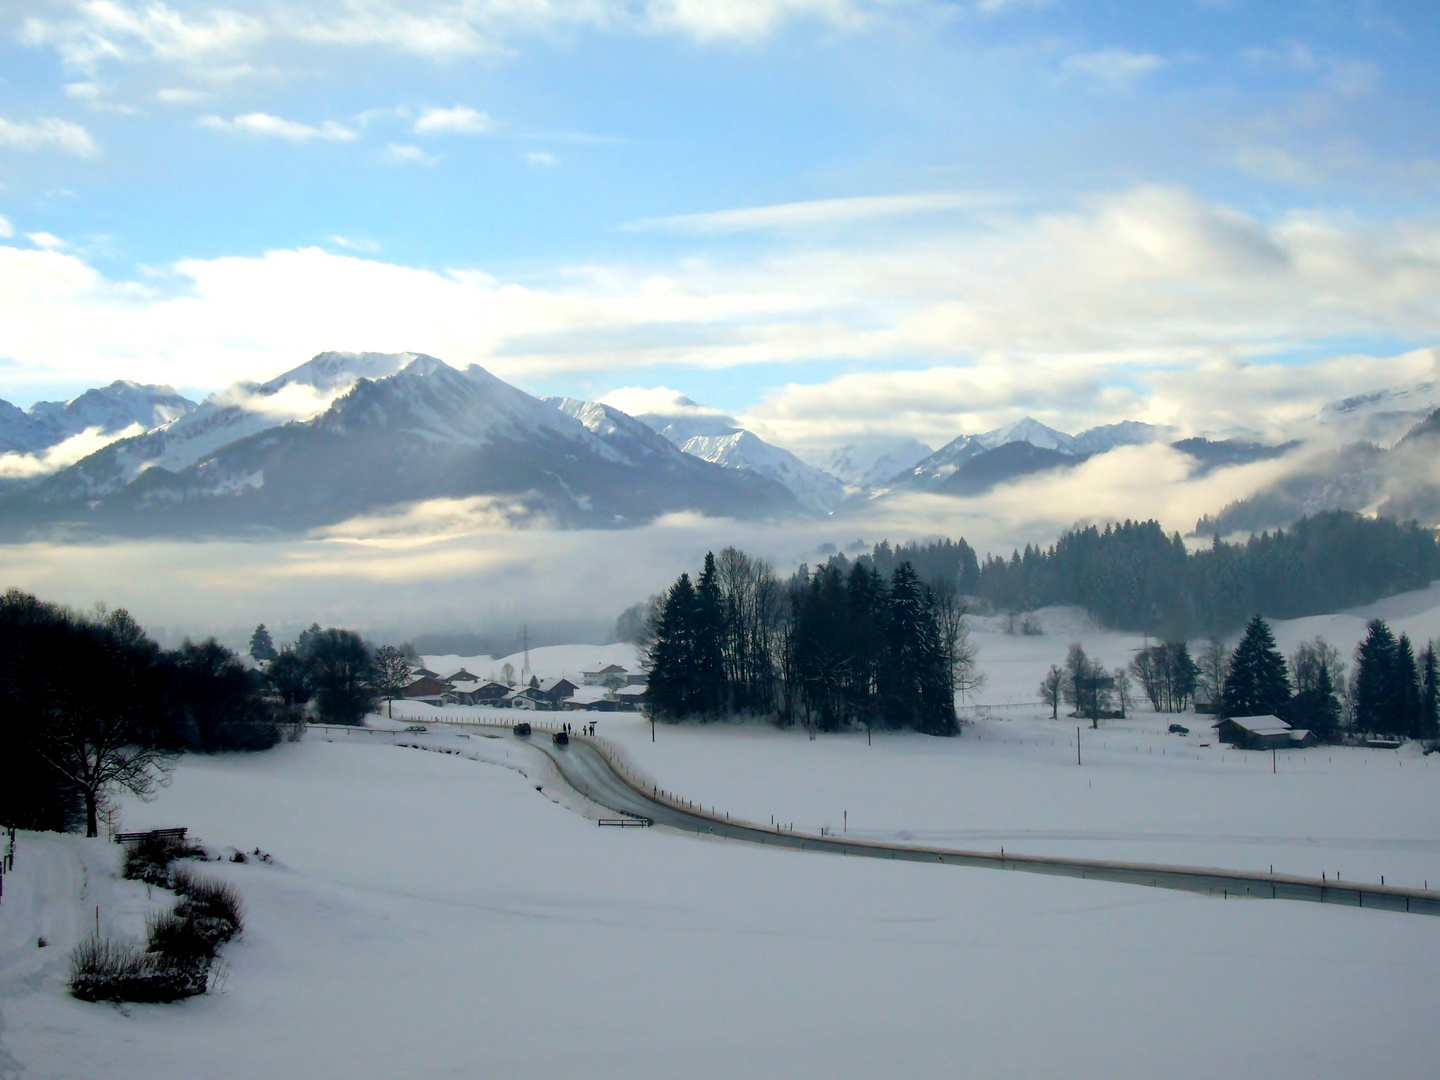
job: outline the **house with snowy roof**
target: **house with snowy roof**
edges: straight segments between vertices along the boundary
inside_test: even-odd
[[[587,686],[603,686],[613,679],[624,685],[628,680],[628,671],[624,666],[616,664],[610,664],[595,670],[582,672],[582,683]]]
[[[1316,740],[1314,734],[1307,730],[1294,728],[1288,723],[1273,715],[1224,718],[1215,725],[1218,738],[1240,749],[1258,750],[1300,747],[1315,745]]]

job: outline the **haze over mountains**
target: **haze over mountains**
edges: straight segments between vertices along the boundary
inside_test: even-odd
[[[0,402],[0,535],[9,540],[45,535],[200,536],[294,534],[433,500],[463,500],[478,520],[498,525],[541,523],[562,527],[629,527],[684,511],[743,520],[780,520],[843,513],[908,493],[965,497],[1077,465],[1120,448],[1162,443],[1187,457],[1192,475],[1292,454],[1302,444],[1194,437],[1176,440],[1171,430],[1131,420],[1068,434],[1027,417],[994,431],[958,437],[936,451],[915,440],[880,438],[854,442],[819,456],[837,472],[826,471],[689,399],[677,399],[672,410],[630,415],[611,405],[566,398],[534,398],[474,365],[461,371],[425,354],[324,353],[266,383],[240,383],[195,404],[169,388],[118,382],[65,403],[41,403],[27,412]],[[1276,527],[1317,509],[1388,509],[1424,520],[1440,517],[1440,478],[1435,469],[1433,420],[1388,450],[1362,442],[1316,454],[1285,478],[1199,523],[1200,531]],[[1424,412],[1434,387],[1413,387],[1337,402],[1319,420],[1349,432],[1387,429]],[[56,454],[85,440],[100,446],[76,461]]]

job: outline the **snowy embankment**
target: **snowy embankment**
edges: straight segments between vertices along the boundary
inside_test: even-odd
[[[113,845],[23,834],[0,920],[6,967],[0,978],[0,1075],[152,1080],[248,1077],[654,1076],[777,1078],[953,1075],[1097,1077],[1326,1077],[1426,1075],[1440,1044],[1427,1010],[1394,1003],[1432,1001],[1440,990],[1440,942],[1431,919],[1317,905],[1213,900],[1188,894],[1036,876],[794,853],[651,830],[607,830],[536,793],[530,754],[517,742],[437,731],[420,736],[312,735],[259,756],[187,757],[153,803],[123,806],[126,829],[185,823],[212,845],[265,848],[277,861],[218,867],[245,895],[248,929],[226,952],[231,971],[222,992],[175,1005],[121,1009],[77,1003],[64,994],[61,951],[22,949],[40,913],[82,932],[97,880],[117,868]],[[45,904],[16,902],[29,878],[51,883]],[[395,741],[458,752],[426,753]]]

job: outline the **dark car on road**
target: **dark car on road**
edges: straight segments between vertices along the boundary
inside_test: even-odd
[[[554,733],[552,737],[552,742],[557,745],[568,745],[569,739],[569,734],[562,730]]]
[[[1188,728],[1178,723],[1171,723],[1168,728],[1169,733],[1181,735],[1187,735],[1190,733]]]
[[[528,737],[532,732],[531,723],[522,721],[513,725],[513,734],[517,736]]]

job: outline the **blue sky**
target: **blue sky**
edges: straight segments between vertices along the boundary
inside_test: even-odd
[[[868,434],[913,434],[933,443],[1030,414],[1070,430],[1129,417],[1210,430],[1277,430],[1336,396],[1435,376],[1440,325],[1440,77],[1434,4],[1365,2],[933,2],[925,0],[320,0],[313,2],[10,0],[0,11],[0,396],[24,405],[124,376],[206,393],[239,378],[265,379],[325,348],[422,349],[457,364],[478,362],[532,392],[598,397],[629,387],[669,387],[729,411],[786,445],[815,448]]]

